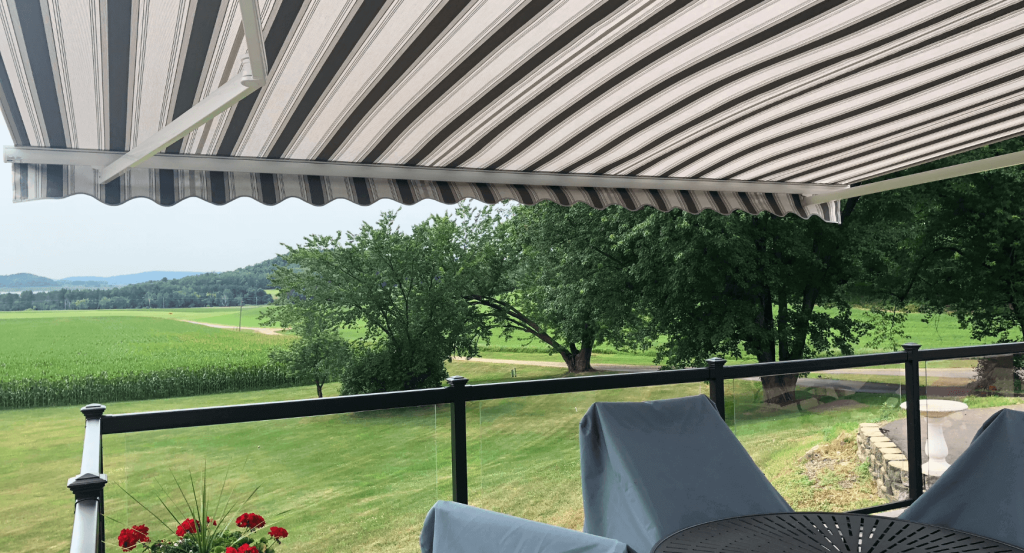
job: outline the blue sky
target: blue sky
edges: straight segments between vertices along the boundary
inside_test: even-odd
[[[92,198],[80,196],[57,200],[43,200],[13,204],[10,164],[4,164],[0,170],[0,274],[31,273],[52,278],[75,276],[110,276],[156,270],[205,272],[230,270],[267,259],[285,250],[281,243],[296,245],[308,234],[332,234],[336,231],[356,230],[365,221],[375,222],[383,212],[400,208],[399,223],[405,229],[435,213],[451,211],[454,207],[427,200],[412,206],[403,206],[391,201],[381,201],[369,207],[362,207],[343,200],[317,208],[293,198],[274,206],[266,206],[253,200],[240,199],[223,206],[215,206],[193,197],[169,208],[138,198],[120,206],[108,206]],[[14,144],[5,125],[0,124],[0,144]]]

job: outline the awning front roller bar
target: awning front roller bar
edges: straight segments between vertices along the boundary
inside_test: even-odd
[[[733,192],[813,195],[836,191],[847,187],[821,184],[658,177],[573,174],[434,167],[415,167],[395,165],[248,158],[182,155],[155,155],[147,158],[133,166],[143,168],[188,171],[220,171],[229,172],[410,180],[422,180],[532,186],[551,186]],[[9,146],[3,149],[5,162],[58,165],[82,165],[99,169],[120,155],[99,151],[81,151]]]
[[[397,166],[393,165],[234,158],[222,158],[213,156],[155,155],[135,163],[134,167],[183,171],[224,172],[406,180],[417,180],[535,186],[570,186],[582,188],[604,188],[647,189],[673,191],[722,191],[751,193],[800,194],[804,206],[821,204],[1013,166],[1024,164],[1024,152],[1018,152],[854,187],[803,183],[740,181],[660,177],[566,174],[535,172],[492,171],[475,169]],[[82,165],[96,168],[102,181],[103,169],[123,157],[118,154],[99,151],[80,151],[8,146],[4,150],[4,162],[48,165]]]
[[[585,1],[553,0],[261,0],[174,0],[116,10],[89,4],[91,27],[72,17],[74,0],[0,5],[0,105],[16,143],[14,193],[17,201],[87,194],[113,205],[144,196],[167,206],[192,196],[219,203],[246,196],[271,204],[292,196],[318,205],[342,197],[364,205],[385,197],[408,203],[429,198],[447,202],[470,196],[489,202],[510,199],[670,209],[791,213],[839,222],[837,199],[937,177],[933,175],[848,187],[941,157],[1024,134],[1024,3],[982,0],[812,2],[808,0]],[[989,170],[991,163],[951,171]],[[236,79],[247,55],[251,67]],[[241,88],[263,85],[249,95]]]

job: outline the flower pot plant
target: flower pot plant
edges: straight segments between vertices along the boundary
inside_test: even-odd
[[[122,487],[122,491],[151,515],[174,536],[158,539],[151,535],[149,528],[143,524],[130,526],[121,530],[118,536],[117,546],[127,553],[141,547],[141,551],[156,553],[274,553],[275,549],[289,533],[283,527],[269,526],[263,516],[252,512],[242,512],[244,506],[256,493],[256,488],[242,501],[236,502],[223,498],[225,486],[221,486],[221,494],[215,502],[211,502],[207,494],[206,473],[204,468],[201,482],[197,482],[190,471],[186,487],[171,473],[185,507],[175,510],[170,499],[158,498],[166,514],[163,518],[152,511]],[[108,519],[118,522],[108,515]],[[228,523],[233,519],[235,524]]]

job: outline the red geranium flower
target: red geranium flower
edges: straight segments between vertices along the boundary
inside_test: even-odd
[[[184,536],[187,533],[198,533],[198,529],[195,520],[192,518],[188,518],[183,521],[177,528],[176,533],[179,538]]]
[[[212,520],[210,517],[206,517],[206,520],[208,524],[213,524],[211,525],[215,526],[217,525],[217,521],[216,520]]]
[[[288,533],[286,529],[279,527],[271,527],[269,531],[270,536],[277,539],[284,538],[288,537]]]
[[[242,528],[257,529],[265,526],[265,521],[263,517],[254,513],[245,513],[236,519],[236,525]]]
[[[258,549],[247,544],[242,544],[239,548],[229,547],[226,549],[225,553],[259,553]]]
[[[141,542],[150,542],[148,535],[149,528],[144,525],[137,525],[130,528],[122,529],[118,537],[118,545],[125,551],[131,551]]]

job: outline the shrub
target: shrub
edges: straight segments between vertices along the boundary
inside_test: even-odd
[[[361,394],[435,387],[440,386],[447,373],[444,359],[435,352],[408,349],[396,351],[389,342],[373,343],[358,342],[353,345],[350,356],[340,374],[341,390],[342,395]]]

